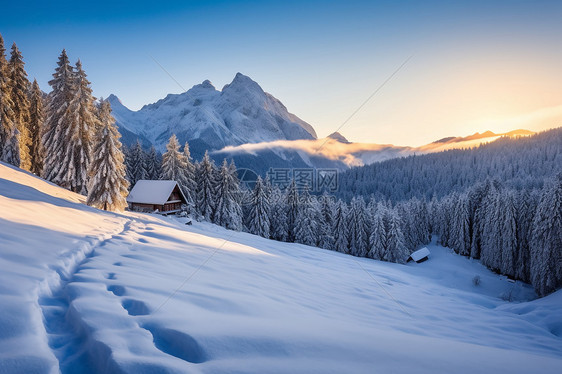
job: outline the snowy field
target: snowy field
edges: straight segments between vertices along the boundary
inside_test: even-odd
[[[531,288],[493,274],[478,263],[450,253],[448,249],[431,244],[431,259],[421,264],[396,265],[295,244],[280,243],[202,223],[186,226],[183,219],[129,213],[117,214],[101,212],[83,205],[84,198],[0,163],[0,373],[177,373],[560,373],[562,369],[562,291],[537,301]],[[480,285],[475,286],[472,278],[480,275]]]

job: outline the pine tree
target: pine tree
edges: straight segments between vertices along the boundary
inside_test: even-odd
[[[195,166],[192,160],[188,143],[186,142],[184,146],[183,153],[186,164],[184,172],[185,178],[185,182],[184,193],[192,203],[197,199],[195,197],[197,189],[197,185],[195,175]],[[236,178],[234,174],[230,173]]]
[[[452,235],[451,246],[455,251],[457,253],[464,256],[468,256],[470,253],[470,244],[469,221],[469,213],[468,200],[466,196],[460,195],[462,196],[457,196],[457,200],[454,205],[454,213],[452,217]]]
[[[92,161],[90,165],[88,193],[87,204],[100,209],[114,211],[121,211],[127,206],[126,197],[128,193],[128,183],[126,176],[123,153],[121,151],[120,135],[115,125],[115,121],[111,114],[111,107],[108,101],[102,101],[100,105],[99,117],[101,128],[97,136],[93,151]]]
[[[371,231],[370,238],[370,249],[367,256],[373,259],[380,260],[382,259],[386,251],[386,242],[387,244],[386,230],[383,218],[385,214],[385,209],[381,206],[374,215],[373,218]]]
[[[394,210],[387,210],[385,223],[386,229],[386,247],[382,258],[384,261],[400,263],[405,263],[409,254],[408,250],[406,247],[403,234],[401,230],[401,224],[399,216]]]
[[[517,240],[517,233],[518,229],[516,220],[517,216],[515,201],[515,196],[511,191],[502,196],[502,214],[501,237],[502,237],[501,248],[496,249],[501,251],[501,260],[500,271],[504,274],[515,278],[515,271],[516,265],[515,263],[518,245]]]
[[[160,179],[161,169],[161,165],[162,161],[161,161],[157,152],[154,146],[151,146],[150,150],[146,156],[146,175],[147,179],[152,180],[156,180]]]
[[[0,161],[6,162],[19,167],[19,148],[17,140],[18,132],[14,119],[15,115],[13,110],[14,104],[11,98],[11,87],[8,64],[5,55],[4,41],[0,34]]]
[[[64,49],[59,57],[58,65],[49,84],[52,90],[49,96],[47,110],[47,118],[45,124],[45,131],[42,138],[45,151],[45,159],[43,171],[44,178],[57,183],[61,181],[59,175],[65,172],[65,166],[62,162],[69,144],[66,144],[65,134],[70,132],[70,129],[75,120],[75,113],[72,112],[70,105],[74,98],[76,89],[76,83],[74,71],[70,64],[65,50]]]
[[[215,196],[216,190],[215,167],[207,152],[205,154],[201,162],[198,164],[196,182],[197,180],[197,187],[196,206],[199,213],[206,220],[210,220],[213,215],[215,207]]]
[[[334,217],[333,221],[332,232],[334,236],[334,250],[344,253],[349,253],[349,243],[348,236],[347,217],[348,213],[346,204],[339,199],[335,206]]]
[[[92,90],[90,87],[90,83],[79,59],[75,65],[74,84],[74,95],[69,105],[69,109],[71,118],[69,125],[65,130],[62,165],[54,181],[54,182],[75,192],[83,194],[87,193],[87,186],[88,172],[91,160],[94,137],[100,127],[96,108],[94,104],[95,99],[92,95]]]
[[[238,230],[242,230],[242,213],[239,201],[239,183],[231,167],[230,167],[225,158],[219,172],[219,177],[217,181],[216,196],[216,208],[213,217],[213,222],[229,229]]]
[[[559,173],[543,190],[534,220],[531,247],[531,281],[537,292],[541,297],[554,291],[562,286],[562,173]]]
[[[527,190],[522,190],[517,197],[517,242],[516,269],[515,276],[522,281],[529,283],[530,281],[530,243],[532,235],[532,225],[536,208],[536,204]]]
[[[42,174],[44,159],[44,150],[41,137],[43,132],[44,122],[43,100],[42,93],[36,80],[34,80],[30,94],[29,126],[31,141],[29,149],[31,165],[30,171],[39,176]]]
[[[286,204],[285,197],[282,191],[276,186],[274,186],[271,191],[270,200],[270,214],[269,218],[270,222],[270,235],[272,239],[280,241],[287,241],[288,229],[288,224]]]
[[[298,214],[300,206],[299,203],[299,195],[294,178],[289,185],[286,192],[287,208],[287,224],[288,228],[287,241],[290,242],[295,242],[295,228]]]
[[[145,153],[139,140],[138,139],[134,146],[130,150],[130,158],[129,165],[130,169],[131,184],[134,185],[140,180],[144,180],[148,179],[148,174],[146,170],[146,158]]]
[[[193,194],[185,188],[188,184],[186,176],[187,163],[184,154],[180,152],[180,146],[174,133],[170,138],[166,147],[167,151],[162,155],[162,169],[160,174],[161,180],[173,180],[177,182],[186,198],[188,206],[192,207],[194,205]],[[131,157],[134,166],[134,156]]]
[[[306,185],[300,197],[300,204],[297,217],[295,224],[295,242],[312,246],[316,245],[316,239],[317,223],[315,219],[315,214],[313,206],[312,198],[310,195],[308,185]]]
[[[353,198],[351,202],[347,220],[348,220],[349,236],[349,250],[350,254],[360,257],[365,257],[367,253],[368,239],[365,212],[366,207],[363,199],[360,197],[358,198]]]
[[[332,250],[334,249],[334,238],[332,230],[334,217],[334,197],[325,192],[320,198],[319,205],[319,212],[317,220],[318,222],[318,241],[317,245],[321,248]]]
[[[252,195],[252,203],[248,219],[248,229],[250,233],[261,236],[265,238],[269,238],[270,234],[269,207],[269,201],[264,183],[259,175],[254,187]]]
[[[130,189],[133,185],[131,181],[133,180],[131,162],[131,152],[130,148],[125,145],[127,144],[122,144],[122,152],[124,156],[125,161],[124,161],[126,172],[126,178],[129,183],[129,187]]]
[[[13,121],[19,133],[18,138],[19,155],[20,163],[19,167],[29,171],[31,168],[31,163],[30,148],[31,142],[29,126],[30,127],[29,119],[30,115],[29,110],[30,104],[28,98],[28,89],[30,85],[24,68],[24,64],[22,56],[15,43],[14,43],[11,50],[11,57],[8,66],[10,77],[10,94],[13,104]]]

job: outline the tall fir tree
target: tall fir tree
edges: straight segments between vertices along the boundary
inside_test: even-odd
[[[306,185],[300,197],[300,203],[295,225],[295,242],[311,246],[315,246],[317,243],[316,232],[317,234],[317,223],[315,215],[315,211],[313,205],[313,199],[310,194],[308,185]]]
[[[124,156],[121,150],[120,135],[115,125],[115,121],[111,114],[111,107],[108,101],[102,101],[99,109],[100,130],[97,135],[93,151],[92,161],[90,165],[89,176],[89,182],[87,204],[103,210],[117,211],[121,211],[127,206],[126,197],[128,193],[128,187],[129,183],[126,179],[126,172],[124,162]]]
[[[510,191],[501,196],[502,202],[502,214],[501,236],[502,238],[501,247],[495,250],[501,251],[501,259],[500,270],[502,273],[511,277],[515,277],[516,260],[518,243],[517,242],[517,230],[518,232],[517,222],[516,199],[514,193]]]
[[[405,244],[404,237],[401,228],[402,225],[398,213],[393,210],[386,210],[386,218],[385,222],[386,230],[386,244],[382,259],[389,262],[401,263],[405,263],[409,254],[408,250]]]
[[[517,200],[517,245],[516,266],[515,277],[525,282],[530,283],[530,243],[532,236],[532,224],[534,219],[536,204],[527,190],[523,190],[518,193]]]
[[[152,146],[146,156],[146,175],[147,179],[152,180],[156,180],[160,179],[161,169],[161,161],[159,156],[154,146]]]
[[[77,193],[86,194],[87,190],[88,173],[91,160],[94,141],[95,136],[100,127],[95,104],[95,99],[92,95],[92,90],[88,79],[80,60],[78,60],[75,67],[73,97],[69,104],[70,120],[65,130],[64,139],[65,144],[62,148],[61,166],[54,182]]]
[[[269,218],[270,222],[270,237],[275,240],[282,241],[287,241],[288,229],[287,213],[285,195],[277,186],[273,186],[271,190],[270,201],[270,214]]]
[[[339,199],[335,206],[333,223],[332,227],[332,231],[334,238],[334,250],[344,253],[349,253],[349,246],[348,233],[347,218],[348,214],[347,209],[347,205]]]
[[[470,243],[469,220],[469,211],[468,198],[462,195],[457,198],[456,204],[454,204],[454,213],[452,217],[452,234],[451,246],[455,251],[457,253],[464,256],[468,256],[470,253]]]
[[[210,158],[206,151],[203,158],[197,167],[197,175],[196,179],[197,183],[196,207],[200,215],[206,220],[210,221],[213,215],[215,207],[216,179],[215,180],[216,175],[214,163]]]
[[[14,119],[14,104],[11,97],[11,87],[8,63],[6,59],[4,43],[2,36],[0,34],[0,161],[6,162],[19,167],[19,148],[17,139],[18,135],[18,131]]]
[[[29,126],[31,141],[29,149],[31,165],[30,171],[39,176],[42,174],[44,159],[45,154],[41,137],[43,133],[44,123],[43,95],[36,80],[34,80],[29,96],[30,106]]]
[[[293,179],[286,190],[287,212],[287,225],[288,229],[287,234],[287,242],[294,242],[295,238],[295,230],[296,222],[300,206],[299,201],[299,193],[297,189],[295,180]]]
[[[70,64],[65,50],[63,50],[60,56],[52,80],[48,82],[52,89],[48,96],[47,117],[45,124],[45,129],[42,139],[45,151],[45,159],[43,171],[43,175],[45,179],[58,183],[62,181],[60,176],[64,174],[66,166],[62,162],[65,157],[66,151],[70,144],[66,144],[66,134],[70,133],[70,129],[75,121],[75,114],[70,106],[74,98],[76,89],[76,83],[74,71]]]
[[[30,112],[29,114],[30,105],[28,97],[28,92],[30,84],[27,78],[27,74],[25,71],[23,59],[20,51],[14,42],[11,51],[11,57],[8,66],[10,78],[10,94],[13,105],[13,121],[18,131],[18,147],[20,164],[19,167],[27,171],[31,171],[31,161],[30,148],[31,144],[30,129]]]
[[[531,281],[537,292],[541,297],[554,291],[562,286],[562,173],[559,173],[549,184],[545,186],[538,205],[533,224],[533,228],[531,244]]]
[[[130,172],[131,184],[134,185],[140,180],[144,180],[148,179],[148,174],[146,168],[146,158],[145,153],[139,140],[137,138],[137,141],[133,147],[129,151],[129,155],[130,159],[129,162]]]
[[[192,159],[190,151],[188,142],[186,142],[184,146],[183,151],[184,158],[186,165],[184,172],[185,176],[185,184],[184,193],[189,201],[190,200],[191,204],[195,203],[196,197],[197,185],[195,175],[196,169]]]
[[[361,257],[365,257],[367,253],[368,238],[365,213],[366,209],[365,203],[362,197],[357,198],[353,198],[351,202],[347,220],[348,220],[349,240],[349,253],[355,256]]]
[[[380,207],[373,216],[370,238],[370,248],[367,256],[373,259],[380,260],[382,259],[386,251],[387,243],[386,229],[384,224],[385,208]]]
[[[267,193],[266,187],[259,175],[258,177],[253,190],[250,211],[248,219],[248,231],[253,234],[261,236],[268,239],[270,235],[269,206],[269,197]]]
[[[334,249],[334,238],[332,230],[333,225],[334,213],[334,197],[330,195],[326,192],[324,192],[318,201],[319,205],[319,214],[317,218],[318,224],[317,223],[318,233],[318,241],[317,245],[322,248],[332,250]]]
[[[235,176],[235,175],[225,159],[219,171],[219,177],[217,181],[216,196],[216,208],[213,217],[213,222],[221,226],[238,231],[242,229],[242,214],[239,202],[239,183]]]
[[[186,160],[184,154],[180,150],[180,146],[175,133],[170,138],[166,147],[167,151],[162,155],[162,163],[161,180],[172,180],[176,181],[184,193],[187,200],[187,203],[190,207],[193,206],[193,201],[192,194],[185,194],[187,182],[186,175]],[[132,161],[135,157],[131,157]]]

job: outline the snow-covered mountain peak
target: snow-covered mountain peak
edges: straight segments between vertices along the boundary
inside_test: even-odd
[[[192,153],[195,158],[201,157],[205,150],[218,150],[230,145],[282,140],[315,139],[316,134],[312,126],[290,113],[280,101],[263,90],[260,85],[249,77],[238,72],[230,84],[224,86],[223,91],[218,91],[208,79],[185,92],[177,94],[170,94],[154,103],[146,105],[136,112],[129,111],[115,98],[114,116],[120,128],[144,138],[155,145],[162,152],[170,136],[174,133],[182,143],[189,141],[192,146]]]
[[[224,86],[222,91],[223,95],[227,95],[231,94],[238,95],[245,95],[258,96],[263,99],[265,99],[265,93],[258,83],[251,79],[251,78],[240,73],[237,73],[235,77],[231,83]]]
[[[346,138],[340,133],[336,131],[329,135],[328,134],[328,138],[330,138],[342,143],[350,143],[348,139]]]
[[[110,103],[111,106],[113,111],[118,110],[123,110],[130,111],[128,108],[123,105],[121,101],[116,95],[112,94],[110,94],[106,100]]]

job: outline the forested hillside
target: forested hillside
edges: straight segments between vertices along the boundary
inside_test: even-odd
[[[538,189],[543,187],[545,178],[551,177],[562,170],[562,127],[527,137],[511,138],[507,137],[467,150],[452,150],[439,153],[399,158],[352,169],[340,174],[339,196],[348,202],[356,195],[373,196],[377,199],[388,200],[395,202],[409,199],[413,197],[430,199],[434,196],[440,198],[455,191],[460,192],[489,178],[501,181],[504,186],[519,189],[523,188]]]

